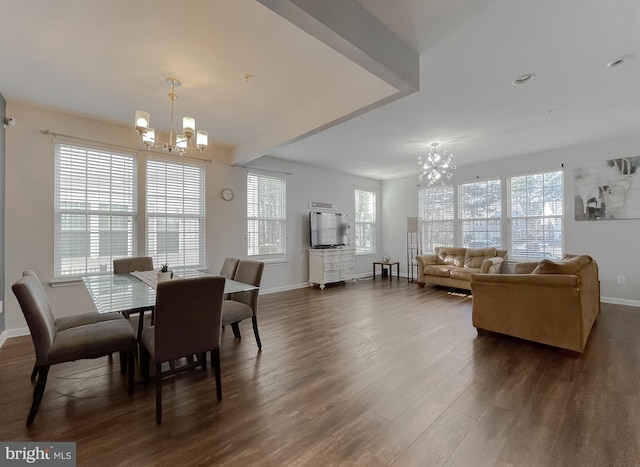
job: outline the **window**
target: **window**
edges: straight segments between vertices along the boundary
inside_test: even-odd
[[[558,171],[529,175],[513,177],[509,181],[510,199],[509,229],[510,233],[509,256],[513,257],[558,258],[562,256],[563,248],[563,171]]]
[[[286,248],[286,180],[282,177],[249,172],[247,176],[247,255],[257,259],[270,260],[284,260]]]
[[[496,247],[501,246],[501,180],[489,180],[458,185],[459,195],[459,203],[458,218],[460,226],[461,244],[465,247],[475,248]]]
[[[111,271],[113,258],[132,255],[136,252],[135,237],[137,194],[136,188],[137,168],[135,156],[104,150],[62,143],[55,144],[55,187],[54,214],[55,218],[54,241],[54,277],[67,277]]]
[[[422,251],[427,252],[433,252],[436,247],[447,246],[454,246],[454,191],[453,186],[441,186],[439,187],[420,188],[419,193],[419,215],[423,221],[421,227],[422,247]]]
[[[158,159],[149,159],[147,163],[146,182],[147,248],[148,255],[152,256],[156,265],[167,263],[173,268],[204,267],[205,263],[205,171],[202,165]]]
[[[357,253],[375,253],[376,249],[376,193],[371,191],[355,190],[355,244]]]

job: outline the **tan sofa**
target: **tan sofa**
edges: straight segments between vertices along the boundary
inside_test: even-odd
[[[517,264],[515,270],[516,274],[474,274],[471,279],[471,287],[473,296],[472,311],[472,321],[479,334],[488,331],[504,334],[557,347],[568,350],[574,357],[583,352],[592,327],[600,309],[600,292],[597,263],[589,256],[566,255],[562,261],[555,262],[547,260]]]
[[[494,248],[481,248],[477,249],[457,247],[440,247],[435,249],[435,254],[425,255],[420,255],[416,257],[418,268],[417,276],[418,282],[421,287],[427,283],[450,287],[471,290],[471,274],[478,273],[500,274],[503,261],[507,258],[507,251]]]

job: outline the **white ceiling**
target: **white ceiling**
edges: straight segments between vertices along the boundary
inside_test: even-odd
[[[197,117],[198,127],[209,131],[210,140],[235,149],[235,163],[244,163],[264,154],[378,179],[388,179],[415,173],[416,158],[434,141],[445,143],[457,166],[637,133],[640,127],[640,4],[637,0],[536,0],[356,0],[420,56],[420,90],[396,100],[398,90],[362,65],[336,51],[255,0],[124,0],[98,1],[0,0],[4,20],[0,40],[0,91],[8,101],[19,101],[130,126],[136,109],[147,110],[160,121],[168,115],[165,78],[170,75],[182,80],[177,112]],[[521,87],[510,83],[524,73],[535,73],[537,77]],[[631,59],[624,65],[610,69],[606,64],[623,56]],[[333,0],[336,9],[346,4]]]

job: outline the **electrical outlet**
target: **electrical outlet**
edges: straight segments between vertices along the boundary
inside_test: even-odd
[[[3,312],[3,300],[0,300],[0,314],[4,313]]]
[[[617,284],[620,284],[625,285],[626,283],[626,277],[624,276],[617,276]]]

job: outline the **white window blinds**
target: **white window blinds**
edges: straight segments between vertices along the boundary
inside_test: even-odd
[[[113,258],[133,255],[136,251],[135,239],[136,213],[136,193],[137,168],[135,156],[58,142],[55,146],[54,257],[54,277],[67,277],[111,271]]]
[[[252,173],[247,173],[247,209],[248,247],[247,254],[257,259],[270,260],[283,260],[286,249],[286,180],[282,177]]]
[[[205,176],[204,167],[200,165],[157,159],[149,159],[147,163],[146,180],[147,249],[148,255],[152,256],[156,265],[168,263],[171,268],[205,267]]]
[[[423,221],[421,226],[422,240],[422,251],[427,252],[433,252],[436,247],[449,246],[454,246],[454,191],[453,186],[446,185],[419,189],[419,214]]]
[[[355,190],[355,244],[357,253],[374,253],[376,250],[376,193],[372,191]]]

